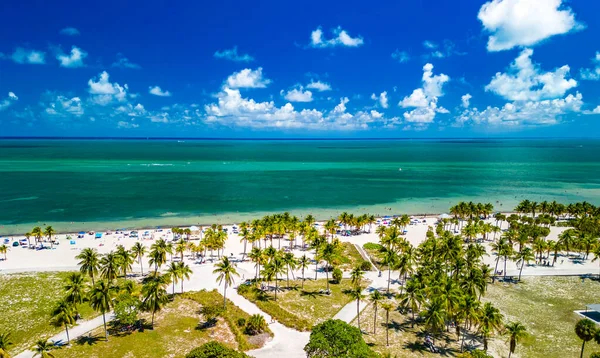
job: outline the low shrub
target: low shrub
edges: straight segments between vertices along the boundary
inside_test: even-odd
[[[259,314],[253,314],[249,319],[246,325],[245,333],[249,335],[256,335],[262,333],[266,330],[267,324],[263,316]]]
[[[333,271],[332,276],[334,282],[336,283],[340,283],[342,279],[342,272],[339,268],[335,268]]]
[[[239,352],[224,345],[220,343],[215,341],[211,341],[193,349],[184,357],[189,358],[250,358],[245,353]]]
[[[383,246],[377,243],[373,243],[369,242],[370,243],[365,243],[363,246],[363,248],[367,250],[371,250],[380,251],[383,247]]]
[[[240,327],[244,327],[246,324],[246,319],[242,317],[239,317],[237,321],[237,325]]]
[[[365,260],[364,260],[360,262],[359,267],[362,271],[369,271],[373,268],[372,267],[371,263]]]

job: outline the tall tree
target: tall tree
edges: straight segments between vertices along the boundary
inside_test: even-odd
[[[218,274],[217,281],[220,285],[224,281],[224,292],[223,290],[224,302],[223,300],[224,309],[226,309],[226,295],[227,287],[233,285],[234,281],[234,276],[240,277],[235,267],[229,260],[227,256],[224,256],[221,261],[215,264],[216,269],[212,272],[215,274]]]
[[[141,274],[143,277],[143,256],[144,256],[146,252],[146,248],[142,243],[138,241],[132,246],[131,251],[133,255],[134,258],[137,259],[140,265]]]
[[[575,326],[575,332],[578,337],[582,340],[582,345],[581,349],[580,358],[583,358],[583,355],[585,347],[585,343],[593,339],[597,331],[596,325],[590,320],[585,318],[580,320],[579,320]]]
[[[78,305],[83,303],[86,295],[85,291],[86,287],[85,283],[84,278],[81,272],[73,272],[68,275],[66,281],[64,288],[66,292],[66,296],[65,298],[67,302],[73,305],[73,309],[76,317],[78,314]]]
[[[373,334],[376,334],[377,316],[378,303],[383,300],[384,296],[381,294],[379,290],[375,290],[371,293],[370,297],[370,301],[373,303],[374,311],[374,317]]]
[[[113,297],[113,291],[108,281],[102,280],[93,286],[90,292],[89,297],[90,305],[94,310],[102,313],[105,333],[105,338],[108,342],[108,335],[106,323],[106,313],[110,311],[113,306],[112,295]]]
[[[34,357],[39,356],[42,358],[55,358],[55,357],[51,352],[55,347],[54,343],[44,339],[39,339],[34,347]]]
[[[88,275],[92,280],[92,285],[95,285],[95,276],[97,275],[99,266],[100,265],[98,252],[94,249],[90,248],[84,248],[76,258],[80,260],[78,264],[82,273]]]
[[[515,351],[518,341],[526,337],[527,336],[526,327],[519,322],[510,322],[505,325],[505,333],[509,338],[509,353],[508,358],[510,358]]]
[[[166,291],[166,287],[169,282],[169,278],[165,275],[161,275],[156,273],[144,279],[141,293],[142,297],[142,308],[146,311],[152,313],[151,326],[153,329],[154,323],[155,314],[161,310],[168,301],[168,295]]]
[[[55,325],[60,327],[61,326],[65,328],[67,339],[67,344],[70,344],[69,327],[76,323],[73,308],[71,303],[63,299],[58,302],[51,312],[52,322]]]
[[[298,261],[298,266],[301,270],[302,274],[302,281],[301,286],[302,284],[302,290],[303,288],[305,277],[304,275],[305,269],[309,267],[310,261],[306,256],[307,255],[303,255]]]

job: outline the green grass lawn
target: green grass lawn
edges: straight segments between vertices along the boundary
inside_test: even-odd
[[[302,331],[308,331],[315,325],[333,317],[339,310],[352,299],[342,292],[351,287],[350,280],[345,279],[339,284],[330,283],[331,296],[319,292],[326,289],[326,282],[323,278],[318,280],[305,280],[304,289],[301,288],[301,281],[290,281],[290,287],[289,291],[284,280],[280,281],[280,290],[277,295],[277,302],[274,298],[274,292],[265,293],[255,289],[241,290],[240,294],[256,304],[262,310],[272,316],[281,323],[289,327]]]
[[[356,249],[355,245],[349,242],[342,242],[343,250],[340,261],[338,267],[343,270],[350,270],[354,268],[359,262],[366,261],[362,257],[358,250]]]
[[[0,315],[0,330],[11,333],[11,339],[14,344],[10,349],[10,353],[16,354],[31,347],[38,339],[52,336],[63,329],[50,325],[50,313],[54,305],[64,294],[63,288],[68,272],[55,272],[51,273],[42,273],[22,274],[0,275]],[[85,303],[78,308],[83,319],[89,319],[98,315]]]
[[[194,348],[212,340],[217,340],[233,348],[239,348],[236,339],[225,319],[219,317],[216,324],[209,328],[202,328],[203,317],[199,312],[201,305],[194,300],[177,296],[174,301],[170,303],[160,312],[156,314],[154,330],[148,328],[143,331],[136,331],[129,333],[113,333],[109,338],[108,342],[104,341],[104,331],[101,327],[73,342],[71,346],[58,349],[52,352],[56,358],[69,357],[130,357],[183,357]],[[143,315],[149,323],[149,315]]]
[[[579,356],[582,341],[574,334],[574,326],[581,317],[572,311],[583,310],[587,304],[600,302],[600,282],[588,279],[583,281],[578,277],[524,277],[522,283],[516,285],[499,283],[489,286],[488,292],[482,301],[489,301],[499,308],[507,321],[519,321],[525,325],[531,336],[518,346],[516,352],[519,357],[546,358],[575,357]],[[592,341],[586,344],[584,357],[588,357],[593,351],[600,351],[600,346]],[[506,353],[507,342],[503,339],[495,341],[494,345],[499,344],[505,349],[501,352]]]

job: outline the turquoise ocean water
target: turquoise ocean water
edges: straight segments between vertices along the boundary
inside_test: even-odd
[[[568,202],[585,200],[600,205],[600,140],[562,140],[316,140],[304,141],[189,140],[1,140],[0,148],[0,233],[16,233],[28,231],[33,225],[50,224],[59,230],[102,229],[128,227],[150,227],[162,225],[228,223],[254,218],[266,213],[286,211],[299,215],[311,213],[319,218],[327,218],[342,211],[383,215],[393,213],[442,213],[459,200],[493,202],[498,210],[510,210],[522,198]]]

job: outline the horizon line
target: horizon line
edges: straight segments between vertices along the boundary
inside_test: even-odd
[[[443,140],[525,140],[558,139],[600,139],[600,137],[504,137],[364,137],[360,138],[350,137],[291,137],[287,138],[273,137],[162,137],[144,136],[134,137],[128,136],[124,137],[112,136],[0,136],[0,140],[205,140],[210,141],[229,140],[252,141],[301,141],[334,140],[344,141],[355,140]]]

